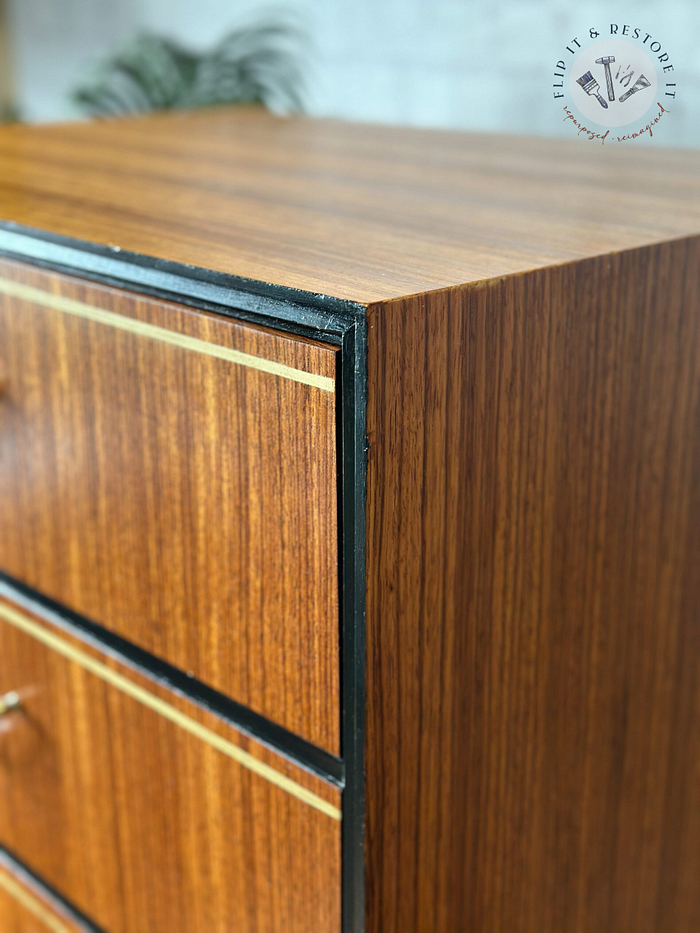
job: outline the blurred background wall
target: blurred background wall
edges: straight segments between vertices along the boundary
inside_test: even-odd
[[[700,0],[636,0],[632,2],[575,2],[568,0],[323,0],[290,0],[283,9],[294,11],[310,36],[308,109],[311,113],[363,120],[544,135],[571,135],[552,99],[552,73],[567,41],[592,26],[601,28],[611,21],[639,25],[662,41],[676,67],[680,93],[673,105],[674,117],[651,144],[700,147]],[[62,119],[77,115],[69,100],[69,91],[90,72],[91,65],[142,30],[159,32],[199,48],[212,43],[243,20],[271,9],[269,2],[215,0],[5,0],[12,43],[14,85],[22,118],[39,121]]]

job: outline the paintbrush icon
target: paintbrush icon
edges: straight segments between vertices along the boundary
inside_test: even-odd
[[[608,104],[602,96],[598,93],[600,86],[590,71],[580,77],[577,82],[588,96],[595,96],[600,104],[604,109],[608,109]]]

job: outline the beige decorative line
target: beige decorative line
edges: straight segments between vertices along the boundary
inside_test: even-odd
[[[95,659],[60,636],[38,624],[11,607],[0,603],[0,616],[9,623],[113,686],[248,769],[295,797],[336,820],[342,820],[341,810],[276,769],[260,761],[252,755],[180,711],[171,705]]]
[[[335,392],[335,382],[333,378],[307,372],[279,363],[182,334],[126,316],[95,307],[60,295],[10,280],[0,279],[0,292],[24,300],[131,333],[138,336],[160,341],[187,351],[199,353],[309,385],[327,392]]]
[[[18,903],[29,911],[53,933],[71,933],[71,929],[65,924],[35,896],[26,888],[7,874],[5,868],[0,865],[0,886]]]

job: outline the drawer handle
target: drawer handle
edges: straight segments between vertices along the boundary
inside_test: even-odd
[[[21,706],[21,700],[19,694],[14,690],[0,696],[0,718],[15,710]]]

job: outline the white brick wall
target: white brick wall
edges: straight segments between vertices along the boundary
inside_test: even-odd
[[[571,134],[571,127],[564,127],[551,95],[552,69],[567,41],[590,26],[603,27],[611,20],[638,25],[658,36],[673,57],[680,91],[673,113],[653,142],[663,145],[700,146],[700,0],[639,0],[618,2],[555,0],[290,0],[285,8],[296,10],[312,37],[314,49],[310,66],[311,108],[314,113],[364,120],[547,135]],[[24,109],[30,119],[55,119],[71,115],[66,94],[96,58],[141,28],[165,32],[197,46],[212,42],[247,14],[270,9],[268,0],[197,0],[12,0],[12,26],[17,44],[18,78]]]

